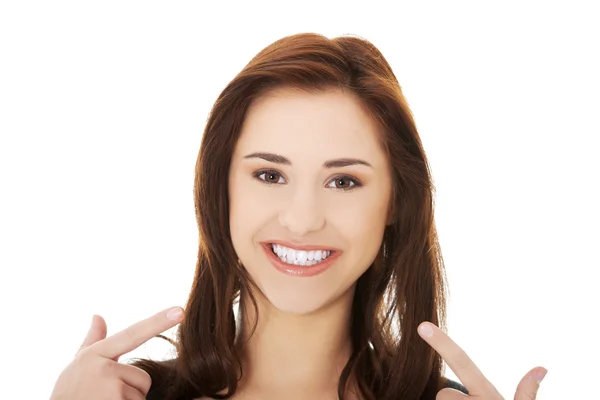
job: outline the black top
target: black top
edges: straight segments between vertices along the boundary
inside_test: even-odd
[[[466,394],[468,394],[468,391],[465,386],[464,386],[460,383],[447,378],[446,377],[447,380],[446,385],[445,383],[444,388],[448,387],[451,388],[458,390]]]

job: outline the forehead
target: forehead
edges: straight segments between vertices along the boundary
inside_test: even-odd
[[[319,93],[310,93],[289,89],[280,89],[262,96],[253,102],[246,115],[237,147],[241,151],[261,151],[288,152],[293,159],[293,154],[312,149],[312,153],[322,153],[332,157],[337,156],[357,156],[373,158],[384,156],[380,144],[380,136],[376,124],[363,108],[358,100],[350,94],[332,90]]]

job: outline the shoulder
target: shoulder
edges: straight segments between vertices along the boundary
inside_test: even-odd
[[[443,387],[446,388],[450,388],[458,390],[468,395],[468,391],[465,386],[464,386],[460,383],[455,381],[448,378],[445,378],[445,383]]]

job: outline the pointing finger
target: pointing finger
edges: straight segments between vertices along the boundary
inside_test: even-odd
[[[107,358],[113,359],[134,350],[147,341],[157,335],[178,324],[183,316],[183,311],[180,306],[164,310],[121,331],[105,339],[90,346],[89,350]]]
[[[482,396],[491,393],[497,394],[497,390],[487,379],[463,349],[458,346],[452,339],[436,326],[429,322],[425,322],[419,325],[418,332],[423,339],[436,350],[459,379],[468,390],[470,395],[475,396]]]

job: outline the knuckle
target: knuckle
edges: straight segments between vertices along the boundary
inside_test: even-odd
[[[142,372],[141,376],[142,376],[141,380],[143,381],[143,389],[145,390],[146,394],[150,389],[152,385],[152,381],[151,377],[146,371],[142,370],[139,370]]]
[[[86,359],[89,355],[90,352],[89,347],[84,347],[86,348],[82,348],[76,353],[75,358],[77,360],[82,360]]]
[[[75,356],[73,362],[77,369],[81,369],[84,368],[88,364],[91,357],[90,351],[86,349],[81,349]]]
[[[126,398],[127,395],[128,397],[129,392],[128,387],[123,381],[119,380],[114,380],[113,382],[114,387],[114,391],[119,395],[119,398]]]
[[[124,332],[128,340],[128,341],[135,342],[137,338],[137,331],[132,327],[129,328],[124,331]]]
[[[109,359],[104,359],[103,357],[100,362],[99,368],[102,374],[106,376],[110,376],[113,375],[116,368],[117,363]]]
[[[469,367],[470,363],[470,360],[468,356],[464,353],[457,353],[453,358],[455,367],[459,369],[460,370],[465,370]]]

